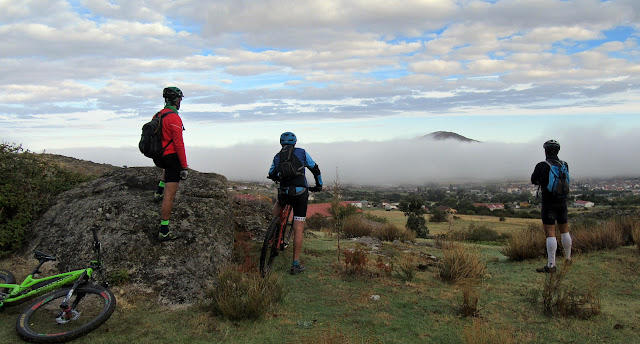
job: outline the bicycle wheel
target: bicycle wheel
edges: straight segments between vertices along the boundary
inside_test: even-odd
[[[262,276],[265,277],[269,272],[274,259],[277,254],[277,242],[278,230],[280,226],[280,222],[278,217],[274,217],[270,223],[266,232],[261,252],[260,261],[260,271]]]
[[[100,286],[87,284],[77,288],[69,300],[70,311],[62,312],[60,305],[71,288],[62,288],[46,295],[34,301],[25,309],[20,314],[16,324],[16,329],[20,337],[26,340],[37,343],[57,343],[67,341],[84,335],[95,329],[109,319],[116,307],[116,300],[111,291]]]
[[[7,284],[15,284],[16,282],[14,275],[9,271],[8,270],[0,269],[0,283]],[[0,291],[5,293],[8,292],[8,288],[2,288]]]

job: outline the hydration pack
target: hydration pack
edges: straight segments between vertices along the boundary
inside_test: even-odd
[[[291,145],[285,145],[282,149],[279,154],[279,164],[278,169],[280,180],[287,180],[295,178],[295,177],[304,175],[304,167],[298,158],[294,154],[295,147]]]
[[[154,116],[152,120],[143,125],[142,130],[141,139],[139,143],[139,150],[146,156],[153,159],[158,159],[162,157],[165,149],[173,140],[169,141],[166,146],[162,146],[162,123],[165,116],[176,112],[170,111],[160,115],[160,111]]]
[[[544,160],[550,168],[549,173],[549,181],[547,187],[547,191],[551,192],[554,196],[558,197],[562,197],[566,196],[569,192],[569,188],[570,178],[568,168],[565,162],[560,160],[554,161]]]

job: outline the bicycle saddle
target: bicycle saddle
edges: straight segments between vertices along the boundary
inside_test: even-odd
[[[55,261],[56,259],[55,257],[42,252],[37,250],[34,252],[34,256],[37,260],[42,261],[42,260],[47,261]]]

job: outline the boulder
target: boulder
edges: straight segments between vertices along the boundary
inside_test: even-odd
[[[130,281],[148,286],[156,291],[161,301],[168,304],[190,304],[202,298],[208,288],[214,284],[217,273],[222,266],[228,263],[232,253],[235,227],[233,203],[227,193],[227,181],[225,177],[214,173],[202,173],[191,170],[187,180],[181,182],[172,212],[170,225],[171,229],[184,232],[187,237],[168,242],[159,242],[157,238],[160,220],[160,203],[153,203],[153,194],[157,187],[161,170],[153,167],[137,167],[133,168],[122,168],[106,173],[99,178],[81,185],[60,195],[56,203],[31,227],[28,252],[30,256],[35,249],[57,256],[56,266],[61,272],[84,267],[93,257],[91,228],[96,225],[102,246],[103,261],[109,273],[126,271]]]

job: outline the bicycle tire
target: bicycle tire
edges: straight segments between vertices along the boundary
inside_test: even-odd
[[[15,276],[10,271],[2,269],[0,269],[0,281],[4,284],[15,284],[16,282]],[[0,289],[0,292],[7,293],[8,289],[6,288],[2,288],[4,289]]]
[[[277,254],[276,248],[277,246],[276,239],[280,225],[279,217],[274,217],[271,221],[266,232],[261,252],[260,261],[260,272],[263,278],[269,273],[273,260]]]
[[[59,343],[74,339],[93,331],[109,319],[116,307],[116,299],[111,291],[101,286],[87,284],[77,287],[69,302],[73,311],[73,318],[68,320],[61,318],[60,304],[72,287],[63,288],[50,293],[34,301],[21,312],[16,323],[16,329],[18,334],[22,339],[36,343]]]

